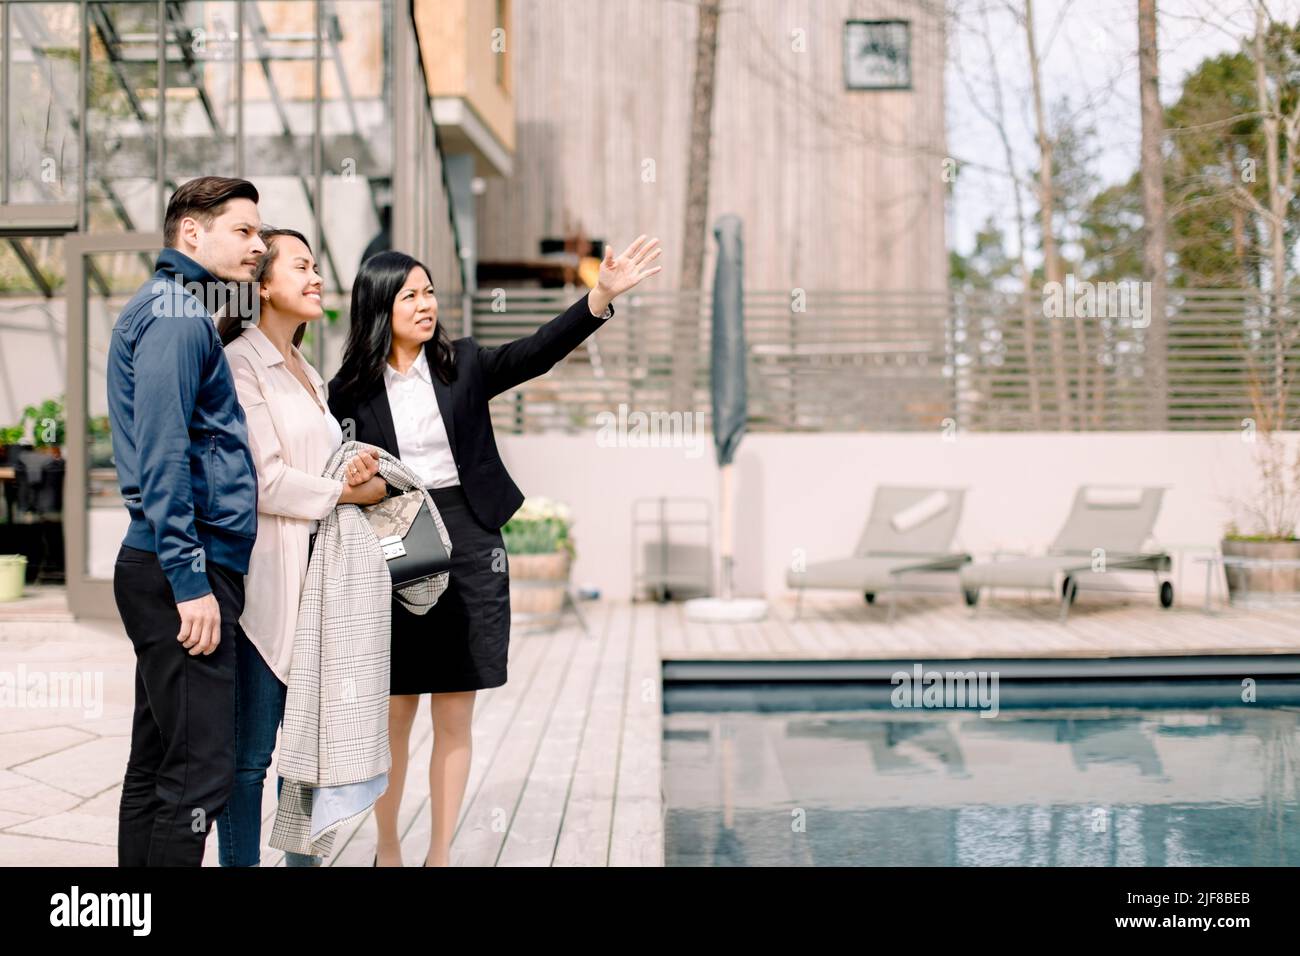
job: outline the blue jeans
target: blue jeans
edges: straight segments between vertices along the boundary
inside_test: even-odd
[[[283,719],[287,691],[242,629],[237,626],[235,636],[237,667],[235,694],[235,781],[229,800],[217,821],[220,866],[260,866],[261,821],[264,778],[271,762],[278,729]],[[286,852],[286,866],[320,866],[321,857]],[[277,796],[284,783],[281,777],[277,786]]]

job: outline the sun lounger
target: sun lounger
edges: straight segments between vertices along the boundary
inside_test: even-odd
[[[1146,552],[1142,550],[1151,534],[1162,503],[1163,488],[1084,485],[1077,490],[1069,516],[1046,555],[969,563],[960,569],[961,584],[967,605],[976,606],[982,588],[1005,587],[1048,590],[1061,595],[1060,621],[1065,621],[1078,589],[1081,575],[1111,571],[1152,571],[1155,575],[1160,606],[1167,608],[1173,604],[1173,585],[1160,575],[1170,570],[1172,561],[1164,551]]]
[[[913,573],[955,571],[971,559],[969,554],[950,550],[964,505],[964,489],[893,486],[879,486],[875,492],[869,517],[852,556],[809,564],[805,569],[787,571],[787,586],[797,589],[796,618],[801,614],[803,595],[806,588],[861,591],[868,603],[873,603],[877,595],[919,590],[914,587],[904,587],[904,577]],[[889,620],[893,620],[897,601],[890,600]]]

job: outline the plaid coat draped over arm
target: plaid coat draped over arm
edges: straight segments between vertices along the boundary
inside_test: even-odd
[[[386,788],[391,761],[388,734],[389,664],[392,582],[378,539],[358,505],[344,503],[320,520],[299,605],[277,771],[283,779],[270,846],[306,854],[329,855],[337,829],[365,813]],[[452,544],[437,509],[418,476],[400,460],[379,449],[379,475],[399,493],[419,489],[424,495],[449,554]],[[396,597],[415,614],[427,613],[449,585],[449,571],[400,590]],[[351,440],[335,451],[322,474],[342,479],[347,461],[370,447]]]

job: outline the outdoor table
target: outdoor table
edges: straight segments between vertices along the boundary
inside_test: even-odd
[[[1213,570],[1216,566],[1224,570],[1224,594],[1225,604],[1233,604],[1231,593],[1227,589],[1226,572],[1228,568],[1236,568],[1248,571],[1253,569],[1266,570],[1289,569],[1300,569],[1300,560],[1264,557],[1228,556],[1218,554],[1195,559],[1206,564],[1206,584],[1204,610],[1208,613],[1211,609]],[[1246,573],[1243,577],[1241,593],[1243,599],[1248,600],[1250,595],[1249,586],[1250,575]]]

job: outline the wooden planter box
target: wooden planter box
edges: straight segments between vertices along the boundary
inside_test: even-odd
[[[1274,593],[1300,593],[1300,568],[1242,568],[1229,566],[1224,569],[1230,596],[1244,591]],[[1221,542],[1222,554],[1226,557],[1234,556],[1249,558],[1288,560],[1300,560],[1300,541],[1249,541],[1224,538]]]
[[[570,578],[569,554],[563,551],[544,554],[509,555],[511,616],[528,619],[559,617]]]

